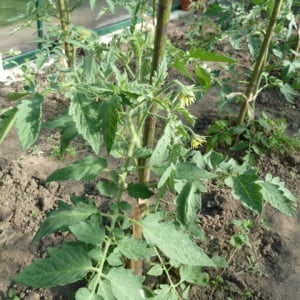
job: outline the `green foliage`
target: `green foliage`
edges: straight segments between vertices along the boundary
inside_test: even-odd
[[[69,99],[70,103],[65,113],[44,125],[44,129],[61,130],[60,156],[66,152],[72,141],[79,135],[94,150],[95,156],[87,156],[77,162],[54,171],[45,181],[94,180],[100,195],[112,198],[108,209],[101,211],[92,200],[72,197],[72,205],[58,200],[58,208],[50,212],[34,238],[35,242],[58,232],[70,232],[74,237],[73,243],[64,243],[60,249],[50,248],[48,257],[36,260],[16,277],[17,282],[37,288],[63,285],[83,279],[87,281],[85,286],[77,291],[75,299],[102,299],[106,300],[123,299],[177,299],[188,298],[191,285],[210,286],[209,268],[227,268],[228,262],[221,256],[209,257],[193,238],[200,238],[202,242],[208,241],[197,219],[197,213],[201,208],[201,195],[208,190],[207,186],[211,181],[229,186],[234,197],[256,212],[261,213],[266,202],[288,215],[294,215],[296,200],[279,179],[269,175],[263,181],[245,161],[242,165],[220,153],[212,150],[221,144],[231,145],[235,135],[242,135],[244,144],[238,144],[234,148],[256,150],[262,145],[273,149],[285,143],[283,126],[278,127],[264,116],[256,124],[255,129],[245,126],[231,127],[224,121],[220,120],[209,130],[208,152],[203,154],[195,150],[205,139],[194,132],[195,119],[187,107],[198,98],[197,92],[205,92],[217,82],[218,72],[210,70],[204,63],[232,64],[236,61],[211,49],[193,47],[188,52],[169,45],[165,56],[150,82],[153,47],[153,37],[148,33],[135,31],[135,25],[142,13],[147,10],[148,1],[107,1],[111,10],[122,4],[132,13],[132,26],[117,37],[108,45],[99,45],[94,34],[85,28],[71,27],[67,41],[74,49],[83,48],[85,55],[76,58],[72,68],[56,68],[56,75],[49,75],[49,87],[40,94],[38,83],[27,68],[24,91],[10,94],[9,100],[19,102],[16,108],[12,107],[2,113],[0,123],[0,142],[6,137],[15,120],[23,148],[28,149],[36,140],[41,128],[41,111],[44,97],[47,92],[59,92]],[[247,16],[243,10],[239,20],[224,18],[237,14],[237,2],[232,12],[222,6],[213,6],[205,15],[221,12],[218,26],[228,32],[230,27],[235,26],[235,35],[230,40],[238,48],[246,37],[254,56],[261,36],[260,29],[254,34],[253,14]],[[158,118],[163,129],[156,134],[156,147],[143,147],[145,122],[150,116]],[[134,274],[125,267],[129,260],[145,260],[145,274],[156,277],[156,283],[151,291],[147,285],[146,277]],[[235,249],[240,249],[249,244],[250,223],[237,223],[243,230],[233,236],[230,242]],[[154,174],[151,184],[136,181],[141,168],[140,159],[145,159]],[[171,67],[175,68],[195,84],[187,86],[177,80],[168,82],[168,75]],[[174,193],[175,212],[164,212],[161,203],[168,191]],[[142,201],[147,206],[142,217],[136,218],[129,203]],[[40,15],[45,17],[56,10],[56,2],[44,1]],[[239,25],[251,26],[244,38],[236,34]],[[106,151],[110,157],[118,158],[117,166],[98,155]],[[141,226],[143,238],[132,237],[132,227]],[[39,68],[43,65],[50,51],[46,49],[38,60]],[[288,64],[287,74],[293,74],[297,66]],[[38,14],[31,0],[27,11]],[[153,114],[150,109],[155,103],[159,110]],[[73,8],[79,7],[83,1],[76,1]],[[93,9],[97,2],[90,0],[90,5]],[[50,2],[52,10],[47,12]]]
[[[48,248],[49,257],[44,259],[38,259],[21,273],[15,278],[16,282],[28,285],[37,288],[50,287],[69,284],[70,283],[75,282],[84,277],[92,268],[92,263],[86,251],[78,245],[74,246],[68,245],[63,245],[61,249],[53,248]]]

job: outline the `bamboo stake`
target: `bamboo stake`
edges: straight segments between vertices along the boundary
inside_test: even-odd
[[[268,27],[262,44],[258,58],[255,64],[255,67],[253,72],[245,94],[245,99],[241,106],[239,115],[237,123],[240,125],[244,124],[245,119],[248,112],[252,107],[253,115],[254,118],[254,106],[256,99],[262,72],[264,67],[272,37],[280,11],[282,5],[284,0],[276,0],[274,6]],[[237,135],[235,143],[239,140]]]
[[[170,18],[172,0],[159,0],[157,15],[157,21],[155,33],[154,49],[153,54],[150,81],[150,85],[152,82],[152,78],[156,71],[164,56],[167,42],[167,28]],[[158,105],[154,101],[148,108],[150,115],[146,118],[143,133],[143,147],[149,148],[153,148],[155,133],[156,116],[158,109]],[[138,176],[141,183],[148,184],[150,177],[150,168],[146,159],[141,159],[139,162],[139,172]],[[144,200],[139,200],[136,204],[133,215],[134,220],[138,222],[141,220],[144,215],[146,204]],[[130,268],[137,274],[142,274],[143,270],[143,261],[130,260]],[[133,226],[133,236],[138,239],[142,239],[142,227],[135,223]]]
[[[69,67],[73,66],[74,62],[73,48],[71,44],[66,41],[70,35],[69,28],[71,22],[70,7],[70,0],[57,0],[61,26],[63,32],[64,38],[64,44],[65,52],[67,59],[67,63],[68,67]]]

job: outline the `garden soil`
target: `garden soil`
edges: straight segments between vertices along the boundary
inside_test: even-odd
[[[269,206],[265,206],[265,211],[263,217],[257,216],[233,199],[230,190],[210,183],[208,192],[203,195],[203,206],[199,213],[199,219],[208,239],[206,244],[201,245],[211,255],[224,255],[229,261],[229,268],[209,271],[211,276],[211,287],[192,287],[190,299],[196,300],[217,299],[233,299],[292,300],[299,299],[300,291],[300,206],[296,218],[287,217]],[[59,134],[44,130],[33,148],[26,153],[22,151],[14,129],[0,147],[0,299],[9,299],[8,290],[13,289],[20,298],[27,300],[50,299],[74,299],[74,292],[79,284],[49,289],[32,289],[15,284],[13,280],[17,273],[30,263],[33,259],[47,256],[47,246],[62,244],[63,240],[73,238],[64,234],[56,234],[36,243],[31,242],[47,212],[55,208],[57,199],[69,201],[72,195],[93,198],[99,204],[105,204],[108,200],[100,196],[95,189],[94,182],[57,182],[45,183],[46,177],[57,168],[70,163],[90,150],[78,139],[75,144],[78,154],[76,158],[68,158],[63,162],[55,160],[51,155],[53,147],[59,144]],[[300,154],[282,155],[270,154],[259,158],[258,166],[261,177],[270,172],[273,176],[278,176],[295,195],[299,200],[300,196]],[[258,111],[264,110],[274,117],[285,117],[289,124],[289,135],[299,131],[300,113],[299,98],[294,106],[288,105],[277,90],[267,90],[259,97],[257,105]],[[218,88],[214,88],[198,102],[192,106],[191,111],[197,116],[197,129],[200,134],[216,119],[224,116],[217,109],[218,96],[220,92]],[[232,219],[255,220],[255,227],[250,231],[251,246],[234,253],[229,241],[231,236],[239,230],[231,224]],[[44,119],[50,119],[67,107],[67,101],[55,95],[50,95],[44,109]],[[169,29],[170,39],[179,45],[184,45],[187,26],[184,20],[178,20],[173,22]],[[4,96],[9,92],[19,90],[23,83],[16,81],[8,86],[1,84],[0,107],[2,109],[8,106]],[[230,50],[226,44],[222,44],[219,49],[239,59],[241,73],[250,60],[247,55]],[[40,74],[40,82],[46,81],[45,75]],[[175,72],[172,76],[181,79]],[[269,224],[267,229],[262,220]]]

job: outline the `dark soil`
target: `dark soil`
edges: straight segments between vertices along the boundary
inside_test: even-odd
[[[261,217],[254,214],[234,199],[227,188],[211,184],[207,193],[203,195],[203,206],[199,214],[199,219],[208,239],[208,244],[201,244],[209,255],[221,255],[230,260],[229,269],[210,271],[211,279],[211,287],[192,287],[190,299],[232,299],[291,300],[298,299],[300,292],[300,237],[299,224],[300,211],[298,207],[297,218],[288,217],[268,206]],[[60,244],[67,236],[61,234],[52,236],[38,243],[31,243],[32,238],[37,231],[40,223],[45,217],[46,212],[55,208],[57,199],[68,201],[72,195],[93,197],[99,204],[107,201],[96,193],[92,183],[72,182],[56,182],[45,184],[44,181],[50,173],[60,166],[70,163],[71,159],[64,162],[55,161],[51,156],[51,150],[59,143],[59,136],[53,132],[43,132],[33,149],[26,153],[22,152],[15,129],[0,147],[0,299],[8,299],[7,292],[13,287],[21,299],[31,300],[44,299],[74,299],[75,286],[70,286],[51,289],[31,289],[14,284],[13,279],[20,270],[26,266],[35,258],[45,256],[47,246]],[[292,154],[283,156],[271,154],[258,158],[258,168],[262,177],[268,173],[279,177],[296,196],[300,198],[300,154]],[[293,107],[289,106],[277,90],[267,90],[259,96],[257,107],[259,112],[263,110],[275,117],[285,117],[289,125],[289,134],[296,133],[299,129],[300,115],[299,98]],[[223,117],[217,107],[219,88],[214,88],[198,102],[191,107],[191,111],[196,115],[201,133],[217,118]],[[250,233],[251,246],[236,252],[231,259],[233,249],[229,242],[232,235],[239,230],[230,222],[234,219],[254,220],[255,224]],[[170,38],[178,44],[185,45],[185,20],[173,21],[170,31]],[[66,107],[64,100],[54,95],[48,98],[45,110],[47,120]],[[8,107],[5,96],[8,91],[17,91],[21,85],[18,81],[9,86],[1,85],[0,108]],[[249,56],[231,50],[230,55],[241,58],[239,62],[242,68],[249,63]],[[89,150],[77,140],[77,148],[80,156]],[[263,218],[269,226],[268,230],[262,225]],[[217,280],[221,276],[223,281]],[[235,114],[234,110],[230,113]]]

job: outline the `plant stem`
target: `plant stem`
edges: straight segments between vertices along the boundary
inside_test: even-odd
[[[69,27],[71,22],[70,7],[70,0],[57,0],[59,13],[60,19],[61,27],[64,37],[64,44],[65,52],[67,59],[67,63],[68,67],[69,67],[73,66],[74,62],[74,57],[73,48],[71,44],[67,42],[68,37],[69,38],[70,34]]]
[[[258,93],[257,93],[261,76],[267,56],[273,32],[276,25],[277,19],[280,13],[280,9],[284,0],[276,0],[274,6],[272,13],[266,33],[261,47],[259,55],[256,61],[254,71],[253,69],[252,75],[245,94],[245,99],[242,103],[237,123],[241,125],[244,123],[247,113],[251,106],[253,110],[253,116],[254,114],[254,106]],[[235,141],[236,143],[238,140],[238,136]]]

